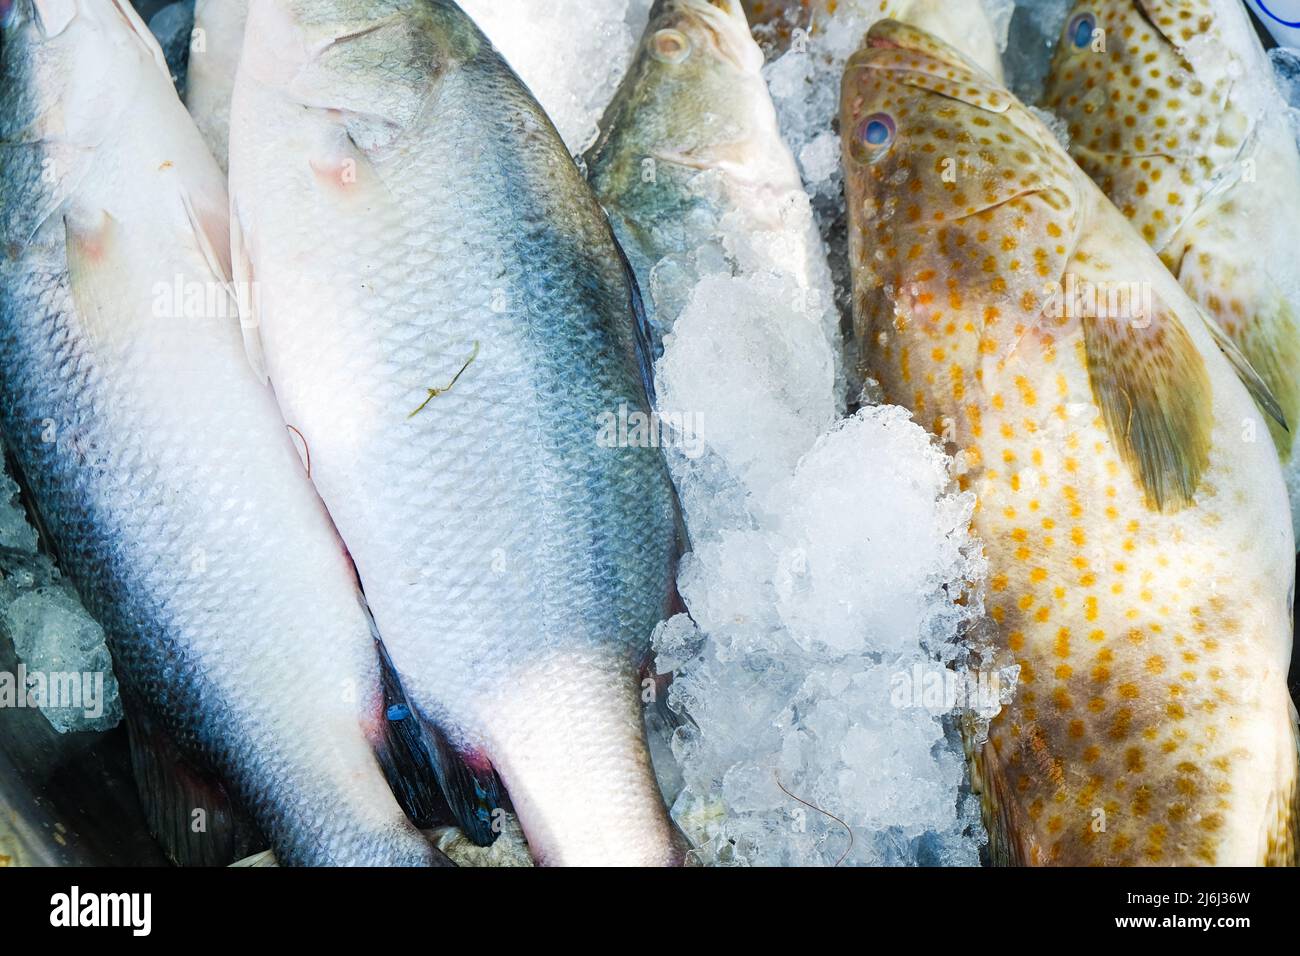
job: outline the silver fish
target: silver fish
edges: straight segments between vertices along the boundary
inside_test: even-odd
[[[348,559],[304,471],[272,396],[248,370],[233,307],[228,309],[227,203],[222,176],[178,99],[157,44],[126,0],[20,0],[4,7],[0,89],[0,359],[0,424],[64,565],[107,634],[132,725],[133,755],[154,831],[178,860],[225,863],[249,846],[231,822],[247,815],[285,862],[301,864],[427,864],[444,861],[399,808],[372,748],[383,741],[382,686],[371,630]]]
[[[780,134],[775,110],[762,73],[763,54],[751,35],[739,0],[656,0],[633,64],[601,122],[602,134],[586,157],[590,180],[637,272],[657,338],[672,328],[674,298],[691,285],[692,257],[707,244],[719,243],[738,270],[788,272],[801,289],[822,292],[827,341],[838,345],[838,318],[829,307],[833,292],[820,237],[795,161]],[[662,263],[669,279],[661,285],[655,270]]]
[[[231,98],[241,52],[249,0],[196,0],[194,31],[191,41],[185,97],[185,102],[196,124],[224,172],[227,166]]]
[[[546,115],[475,25],[450,0],[267,0],[252,6],[232,116],[231,181],[236,276],[254,284],[242,304],[251,356],[268,372],[287,420],[302,432],[312,451],[313,478],[355,560],[379,631],[415,707],[453,745],[459,771],[442,762],[444,788],[462,824],[486,843],[500,807],[492,771],[503,781],[536,858],[546,864],[669,864],[684,855],[655,783],[642,728],[640,670],[652,629],[669,608],[676,553],[674,499],[658,449],[627,439],[618,417],[647,410],[632,283],[606,219]]]

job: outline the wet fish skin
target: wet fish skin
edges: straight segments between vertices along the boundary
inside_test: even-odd
[[[990,564],[987,605],[997,648],[1021,667],[1014,699],[991,724],[987,744],[972,742],[974,784],[982,793],[996,863],[1097,865],[1295,863],[1297,719],[1285,685],[1291,642],[1289,597],[1294,573],[1284,485],[1258,411],[1220,350],[1212,326],[1119,212],[1072,162],[1042,122],[952,48],[922,32],[888,21],[877,25],[847,67],[841,113],[850,214],[855,318],[865,370],[881,380],[885,394],[949,441],[978,504],[974,521]],[[1110,312],[1082,299],[1057,309],[1052,295],[1071,282],[1136,283],[1150,295]]]
[[[1300,219],[1300,155],[1269,65],[1241,4],[1224,0],[1104,0],[1075,5],[1057,51],[1045,90],[1045,104],[1069,123],[1071,155],[1130,219],[1190,294],[1219,324],[1264,378],[1280,405],[1291,430],[1270,422],[1287,480],[1294,528],[1300,529],[1300,296],[1293,274]],[[1104,50],[1083,34],[1103,30]]]
[[[692,273],[691,256],[708,243],[724,244],[724,237],[744,235],[747,248],[730,252],[744,259],[744,271],[767,269],[791,274],[803,289],[830,288],[829,273],[812,211],[792,155],[782,139],[762,69],[763,59],[737,0],[657,0],[628,73],[601,122],[601,135],[586,156],[590,181],[635,269],[658,338],[671,327],[672,315],[659,315],[654,267],[669,257],[684,274]],[[691,283],[674,273],[672,292]],[[837,326],[827,330],[837,340]]]
[[[227,169],[230,112],[233,89],[243,43],[244,28],[247,18],[249,0],[195,0],[195,31],[202,31],[202,47],[198,48],[197,36],[191,43],[185,104],[223,172]]]
[[[657,790],[641,728],[640,668],[652,629],[668,609],[675,559],[673,496],[657,448],[608,446],[599,439],[604,416],[646,409],[627,274],[603,214],[548,119],[481,33],[454,3],[407,0],[270,0],[253,6],[235,99],[231,164],[236,271],[258,282],[246,314],[259,330],[250,352],[261,356],[287,419],[302,431],[312,450],[313,478],[355,560],[380,632],[413,703],[448,735],[470,766],[499,771],[537,860],[550,864],[663,864],[680,862],[683,850]]]
[[[227,295],[227,210],[223,178],[178,100],[154,39],[126,2],[18,0],[4,26],[0,89],[0,330],[0,422],[67,570],[106,631],[141,753],[164,735],[196,772],[213,775],[287,862],[299,864],[430,864],[444,860],[402,815],[371,749],[381,721],[377,662],[367,616],[341,544],[303,471],[270,393],[249,373],[233,309],[223,317],[204,303],[188,314],[169,294]],[[208,810],[213,842],[220,804],[161,808],[160,817],[189,832],[197,806]],[[204,837],[194,837],[197,858],[221,863]],[[146,803],[160,798],[141,784]]]

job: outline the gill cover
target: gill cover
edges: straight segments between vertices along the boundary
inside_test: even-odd
[[[854,310],[864,342],[868,324],[901,308],[908,321],[938,322],[953,309],[974,311],[981,322],[1000,321],[1031,327],[1046,301],[1045,284],[1060,279],[1077,242],[1081,222],[1077,185],[1070,163],[1047,147],[1051,134],[988,75],[955,50],[914,27],[886,19],[872,27],[864,47],[849,60],[843,88],[841,116],[857,284]]]

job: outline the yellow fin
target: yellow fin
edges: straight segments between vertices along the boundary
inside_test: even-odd
[[[1144,492],[1148,506],[1160,512],[1175,512],[1190,504],[1209,462],[1213,424],[1211,382],[1203,359],[1180,319],[1157,300],[1143,319],[1087,316],[1082,321],[1089,374],[1093,393],[1114,442]]]
[[[1239,348],[1212,317],[1203,313],[1204,320],[1216,344],[1228,359],[1237,375],[1267,418],[1281,449],[1288,454],[1290,450],[1290,430],[1297,417],[1297,407],[1300,391],[1294,372],[1297,367],[1295,352],[1296,328],[1286,303],[1282,301],[1278,327],[1282,335],[1248,336],[1244,345],[1247,352]]]
[[[1292,760],[1290,778],[1284,778],[1282,785],[1271,795],[1268,812],[1274,818],[1269,827],[1262,863],[1267,866],[1293,867],[1300,866],[1300,783],[1296,775],[1296,762]],[[1300,730],[1297,726],[1295,706],[1290,707],[1290,739],[1292,754],[1300,750]]]

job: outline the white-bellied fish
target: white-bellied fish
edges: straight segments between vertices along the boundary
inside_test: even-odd
[[[242,48],[249,0],[196,0],[194,30],[191,38],[185,98],[186,105],[223,171],[227,168],[230,113],[234,84]]]
[[[449,755],[441,764],[445,788],[462,824],[480,841],[491,840],[499,771],[535,856],[547,864],[666,864],[680,862],[684,850],[659,795],[642,729],[640,672],[652,629],[670,607],[676,553],[674,496],[658,448],[605,427],[620,415],[647,414],[645,328],[637,320],[635,285],[603,213],[550,121],[477,27],[451,0],[262,0],[251,7],[230,135],[235,274],[253,284],[242,306],[255,362],[263,363],[285,414],[311,447],[313,477],[354,559],[379,631],[414,705],[449,740],[462,772],[457,783]]]
[[[176,94],[157,43],[126,0],[21,0],[1,4],[4,49],[0,57],[0,358],[0,424],[59,557],[107,634],[128,715],[136,774],[153,831],[179,862],[227,863],[258,840],[243,824],[250,820],[285,862],[304,864],[428,864],[444,860],[404,815],[371,748],[385,746],[384,694],[371,627],[348,558],[300,462],[272,395],[249,370],[229,288],[227,201],[223,177]]]
[[[591,182],[636,272],[657,340],[671,328],[674,307],[699,277],[695,259],[709,247],[739,272],[775,271],[790,276],[824,318],[824,330],[832,346],[838,345],[838,317],[833,312],[830,275],[817,226],[794,159],[781,137],[773,104],[762,74],[763,56],[751,34],[738,0],[657,0],[631,67],[601,122],[601,135],[586,157]]]

